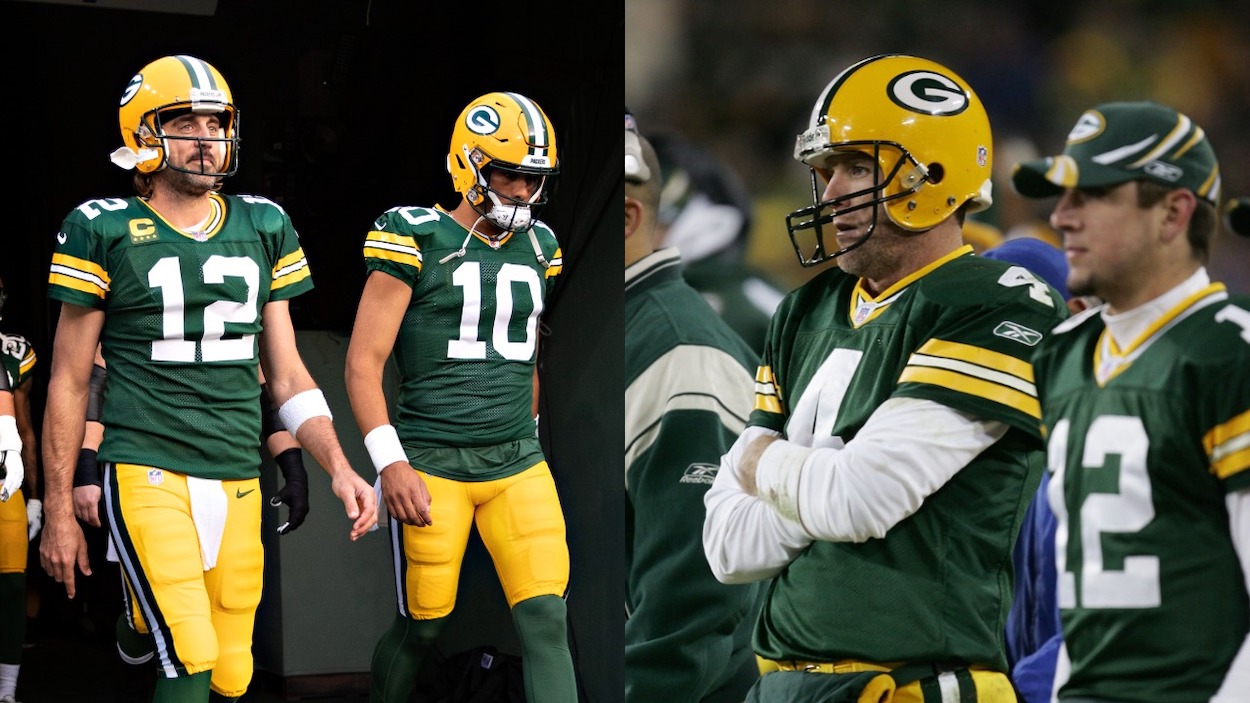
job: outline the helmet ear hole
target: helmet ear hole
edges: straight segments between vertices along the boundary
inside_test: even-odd
[[[932,163],[927,165],[928,175],[927,181],[936,184],[941,183],[945,176],[945,170],[941,163]]]

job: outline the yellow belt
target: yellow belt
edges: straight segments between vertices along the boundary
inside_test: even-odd
[[[835,662],[783,661],[769,660],[760,658],[759,662],[761,671],[802,671],[812,673],[837,674],[843,674],[865,672],[889,672],[902,665],[896,662],[884,663],[876,663],[852,660],[843,660]]]

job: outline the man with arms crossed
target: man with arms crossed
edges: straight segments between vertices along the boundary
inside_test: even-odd
[[[985,110],[967,83],[940,64],[913,56],[885,55],[862,60],[837,76],[817,99],[807,130],[798,136],[795,157],[811,168],[814,204],[791,214],[787,223],[802,263],[810,265],[836,257],[839,263],[787,296],[774,316],[756,379],[756,402],[749,426],[722,460],[720,472],[706,497],[705,550],[715,574],[731,584],[773,578],[756,630],[755,649],[766,669],[747,700],[762,703],[797,700],[875,701],[895,690],[894,701],[973,700],[983,703],[1016,702],[1007,672],[1003,627],[1012,592],[1011,556],[1020,521],[1042,471],[1039,413],[1029,360],[1036,342],[1067,312],[1060,295],[1026,269],[975,256],[960,231],[966,214],[989,205],[992,138]]]

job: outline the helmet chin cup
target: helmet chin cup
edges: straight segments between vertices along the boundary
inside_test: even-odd
[[[505,198],[510,203],[504,204],[497,193],[488,188],[484,190],[491,203],[490,208],[484,211],[478,211],[491,223],[503,230],[512,232],[517,231],[525,231],[531,228],[533,224],[532,210],[529,204]]]
[[[500,228],[509,231],[527,231],[532,225],[531,209],[527,206],[512,206],[494,205],[486,215],[487,219]]]

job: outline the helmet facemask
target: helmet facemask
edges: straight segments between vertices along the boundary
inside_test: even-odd
[[[940,64],[918,57],[901,54],[882,54],[859,61],[832,79],[814,102],[807,128],[797,136],[793,157],[813,169],[813,206],[792,212],[786,223],[793,237],[794,231],[822,227],[845,212],[837,208],[854,194],[824,204],[815,177],[833,155],[851,149],[861,151],[877,163],[876,186],[862,195],[874,196],[862,206],[880,206],[891,223],[906,232],[921,233],[933,229],[962,211],[969,214],[991,206],[992,140],[988,117],[979,99],[965,81]],[[864,237],[851,247],[830,252],[818,230],[816,246],[798,256],[805,267],[836,257],[863,243]],[[874,212],[873,229],[879,216]]]
[[[476,154],[467,154],[468,160],[475,173],[476,184],[464,195],[478,214],[505,232],[523,232],[529,230],[537,219],[538,210],[548,201],[548,174],[532,169],[491,161],[478,150]],[[516,177],[523,177],[535,184],[533,192],[528,199],[515,198],[499,192],[489,185],[493,169],[507,172]],[[477,162],[485,162],[480,167]]]
[[[525,232],[537,221],[538,210],[546,201],[559,169],[554,130],[549,120],[535,102],[517,93],[497,92],[478,97],[463,110],[454,127],[447,165],[455,189],[482,219],[507,232]],[[534,186],[533,192],[526,200],[510,197],[492,188],[489,180],[494,169],[530,179]]]
[[[928,179],[928,172],[904,147],[894,143],[874,141],[870,142],[848,142],[805,156],[804,161],[809,164],[813,205],[793,211],[786,218],[787,230],[801,265],[809,268],[842,255],[861,246],[875,233],[882,204],[889,217],[892,203],[915,193]],[[830,172],[825,165],[830,157],[849,152],[857,152],[869,155],[874,166],[873,186],[828,200],[823,200],[824,186],[829,182]],[[846,247],[837,247],[836,228],[826,233],[825,227],[837,218],[866,208],[872,208],[872,220],[861,238]],[[873,197],[862,202],[846,204],[869,195]],[[832,248],[826,244],[826,235],[831,240]]]
[[[193,106],[186,103],[164,107],[145,113],[136,134],[137,141],[145,147],[156,151],[159,157],[159,163],[152,171],[167,167],[172,170],[195,175],[223,178],[233,175],[238,169],[239,132],[238,127],[239,117],[237,109],[232,105],[215,104],[206,106]],[[176,166],[168,160],[170,141],[194,142],[198,148],[206,144],[221,143],[225,145],[223,165],[216,170],[204,170],[202,160],[198,169]],[[220,121],[220,137],[182,136],[166,133],[165,126],[173,120],[187,114],[217,114]]]
[[[140,174],[151,174],[169,167],[184,173],[221,179],[237,172],[239,145],[239,112],[233,103],[230,89],[216,68],[192,55],[163,56],[144,67],[129,82],[122,94],[118,115],[123,146],[110,154],[113,163],[125,169],[134,169]],[[220,142],[226,146],[221,161],[212,171],[202,167],[172,167],[168,161],[168,148],[172,140],[195,141],[198,145]],[[185,114],[218,116],[219,130],[217,136],[182,136],[165,131],[172,120]]]

